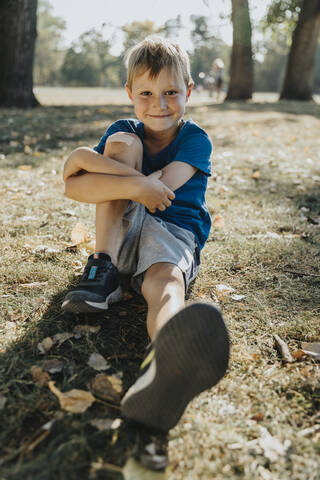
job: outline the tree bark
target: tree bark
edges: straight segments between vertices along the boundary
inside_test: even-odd
[[[37,106],[39,104],[33,93],[33,80],[32,75],[35,43],[36,37],[36,22],[37,0],[1,0],[0,5],[0,73],[0,107],[13,107],[28,108]]]
[[[302,4],[301,10],[297,24],[292,37],[292,43],[289,55],[285,78],[280,97],[280,99],[305,100],[312,100],[312,93],[313,71],[315,57],[317,46],[317,42],[320,29],[320,0],[304,0]]]
[[[252,98],[253,86],[253,71],[252,50],[251,39],[252,31],[250,19],[248,0],[232,0],[232,13],[233,35],[233,42],[231,58],[230,80],[226,100],[247,100]]]

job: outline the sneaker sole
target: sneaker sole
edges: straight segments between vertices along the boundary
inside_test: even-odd
[[[121,402],[122,412],[125,417],[158,430],[167,431],[177,424],[189,402],[201,392],[215,386],[224,375],[228,367],[229,355],[229,337],[228,332],[220,312],[213,305],[202,303],[194,303],[177,313],[160,331],[154,342],[155,355],[148,369],[128,391]]]
[[[76,313],[87,313],[102,312],[108,310],[109,304],[117,302],[121,300],[123,296],[122,290],[120,286],[106,298],[103,302],[93,302],[89,300],[90,294],[84,291],[80,291],[69,292],[66,298],[62,304],[61,310]]]

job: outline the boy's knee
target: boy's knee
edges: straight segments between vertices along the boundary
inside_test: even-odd
[[[174,264],[166,263],[158,263],[151,266],[144,275],[144,279],[141,287],[141,291],[145,299],[152,298],[150,297],[156,296],[159,298],[164,291],[180,289],[184,290],[184,279],[183,274],[180,268]]]
[[[135,168],[141,170],[142,159],[143,155],[143,146],[141,141],[137,135],[126,132],[116,132],[108,137],[106,143],[105,147],[104,154],[109,156],[119,161],[122,161],[131,165]]]
[[[117,160],[128,164],[137,170],[141,170],[142,164],[143,150],[143,146],[141,141],[137,135],[126,132],[116,132],[108,137],[106,142],[105,149],[104,153],[112,158]]]

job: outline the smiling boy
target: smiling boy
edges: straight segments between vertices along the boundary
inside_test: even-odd
[[[90,256],[79,284],[67,294],[62,305],[63,310],[74,312],[101,312],[122,298],[119,274],[130,276],[132,288],[144,297],[148,305],[147,328],[151,341],[137,381],[128,391],[121,402],[123,414],[128,418],[157,429],[167,431],[177,423],[189,401],[202,391],[215,385],[226,372],[229,356],[228,333],[220,313],[212,304],[194,303],[185,307],[185,294],[191,281],[196,277],[200,266],[200,252],[207,240],[211,224],[205,201],[205,195],[210,168],[211,142],[207,134],[191,120],[183,121],[184,110],[193,88],[188,56],[178,45],[159,37],[149,37],[129,51],[127,58],[127,93],[134,106],[137,119],[118,120],[109,127],[95,149],[81,147],[72,152],[64,167],[65,195],[75,200],[96,204],[96,252]]]

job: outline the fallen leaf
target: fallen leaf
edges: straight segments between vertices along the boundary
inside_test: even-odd
[[[6,397],[2,396],[0,396],[0,409],[1,411],[4,407],[6,403],[7,399]]]
[[[47,284],[46,280],[45,282],[35,282],[29,283],[19,284],[19,287],[26,288],[26,289],[30,289],[42,287]]]
[[[122,392],[122,380],[115,376],[109,376],[105,374],[99,374],[91,381],[90,385],[90,389],[94,395],[104,400],[118,403],[120,400]]]
[[[82,390],[76,389],[71,390],[67,392],[62,392],[57,388],[55,386],[55,382],[50,381],[48,385],[52,393],[58,397],[60,404],[61,408],[72,413],[83,413],[92,405],[95,400],[94,396],[90,392]]]
[[[17,168],[22,171],[27,171],[31,170],[31,165],[21,165]]]
[[[71,233],[71,239],[73,243],[73,244],[78,245],[80,244],[89,242],[90,238],[90,236],[87,227],[82,223],[77,223],[73,229]]]
[[[285,362],[292,363],[294,360],[291,354],[288,346],[277,334],[273,335],[276,345],[277,348],[282,358]]]
[[[52,374],[61,372],[63,368],[64,364],[64,362],[58,359],[48,359],[50,360],[46,360],[41,363],[41,367],[44,371]]]
[[[292,357],[295,359],[300,359],[306,357],[306,353],[300,349],[296,350],[296,351],[292,353]]]
[[[236,301],[239,301],[243,299],[244,297],[245,299],[245,295],[235,294],[231,296],[231,300],[232,299]]]
[[[251,178],[256,179],[260,178],[260,173],[257,169],[257,171],[254,171]]]
[[[92,333],[97,333],[101,328],[101,326],[85,325],[83,325],[79,324],[74,327],[73,332],[75,338],[78,339],[87,334]]]
[[[58,343],[58,346],[60,346],[67,340],[74,336],[74,334],[69,332],[65,332],[61,333],[58,333],[53,336],[53,340],[54,344]]]
[[[98,353],[92,353],[90,356],[88,363],[89,366],[98,371],[105,370],[106,370],[111,367],[110,366],[104,358],[103,356]]]
[[[41,354],[45,354],[51,349],[54,344],[53,340],[49,337],[46,337],[43,341],[38,344],[38,349]]]
[[[223,218],[222,216],[218,214],[212,220],[212,226],[215,227],[220,228],[224,227],[225,223]]]
[[[165,480],[167,476],[165,472],[161,472],[153,471],[146,467],[132,458],[129,458],[126,463],[122,470],[124,480]]]
[[[302,342],[301,346],[301,350],[306,354],[309,356],[310,356],[315,360],[320,360],[320,343],[316,342],[311,343],[303,342]]]
[[[221,284],[217,284],[215,287],[216,291],[220,293],[227,294],[225,293],[230,293],[235,291],[234,288],[231,287],[227,285]]]
[[[109,430],[113,430],[118,429],[122,422],[122,420],[118,418],[114,419],[108,418],[101,419],[97,418],[92,420],[89,423],[100,431]]]
[[[58,253],[60,252],[59,249],[54,248],[46,245],[39,245],[31,251],[33,252],[31,253]]]
[[[33,380],[37,385],[42,386],[47,386],[50,380],[51,380],[50,375],[46,372],[42,370],[43,369],[38,366],[34,365],[30,369]]]
[[[251,415],[251,419],[256,421],[259,422],[263,420],[264,419],[264,415],[260,412],[256,414],[252,416]]]

